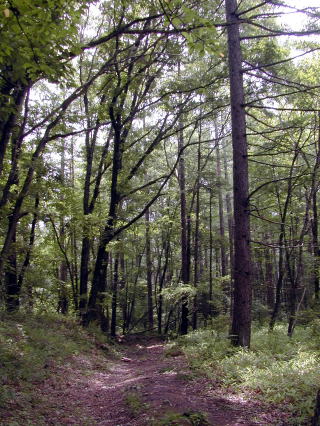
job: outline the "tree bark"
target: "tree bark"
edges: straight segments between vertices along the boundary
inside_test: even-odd
[[[65,257],[60,261],[59,270],[59,277],[58,275],[59,283],[59,289],[58,312],[60,312],[64,315],[68,314],[69,302],[67,288],[67,284],[68,268]],[[64,254],[66,252],[66,233],[65,218],[63,212],[60,215],[60,222],[59,239],[61,248]],[[62,143],[62,148],[60,170],[60,182],[63,188],[65,184],[65,152],[66,148],[64,139]],[[64,197],[62,194],[61,198],[61,202],[64,202]]]
[[[285,253],[286,229],[286,225],[289,206],[292,195],[293,187],[293,172],[298,156],[299,151],[296,147],[290,169],[288,182],[287,184],[286,197],[283,209],[281,208],[280,195],[280,191],[278,187],[276,187],[278,204],[279,206],[281,222],[280,227],[279,241],[278,244],[279,248],[278,269],[278,276],[276,285],[275,302],[270,321],[269,325],[269,329],[273,330],[275,324],[280,311],[281,305],[281,297],[283,284],[285,273],[284,267]]]
[[[227,212],[228,228],[229,250],[230,276],[231,274],[230,285],[230,313],[233,309],[233,293],[234,271],[234,222],[232,212],[232,206],[230,194],[228,190],[227,190],[225,198],[226,208]],[[224,174],[226,183],[229,185],[229,177],[227,163],[227,158],[225,150],[224,152]]]
[[[10,99],[13,99],[15,105],[14,107],[15,111],[3,115],[0,120],[0,177],[2,174],[3,168],[3,164],[7,149],[10,138],[12,133],[14,129],[18,118],[20,114],[24,99],[30,87],[22,85],[14,89],[13,93],[10,97]],[[2,90],[1,95],[4,95],[5,102],[8,102],[7,97],[9,94],[12,87],[8,86],[8,90]],[[8,105],[3,105],[3,108],[8,108]],[[10,106],[10,111],[12,108]]]
[[[209,315],[212,316],[213,314],[213,243],[212,210],[212,205],[213,193],[212,188],[210,188],[209,197],[209,251]]]
[[[178,139],[178,151],[180,154],[178,169],[178,176],[180,192],[180,214],[181,232],[180,236],[181,246],[181,278],[183,284],[189,284],[190,280],[190,272],[188,254],[188,226],[187,219],[186,196],[185,171],[185,167],[183,149],[184,141],[182,125],[182,117],[180,120],[180,129]],[[188,330],[189,322],[188,316],[189,314],[188,301],[185,298],[182,300],[181,313],[180,334],[187,334]]]
[[[148,320],[148,326],[150,330],[153,329],[153,293],[152,272],[152,268],[151,249],[150,226],[150,212],[148,208],[145,214],[146,236],[146,259],[147,291],[147,298]]]
[[[86,131],[85,140],[86,164],[86,168],[83,195],[83,213],[86,219],[94,210],[95,205],[99,192],[102,173],[103,163],[109,149],[110,137],[110,131],[107,140],[104,146],[97,173],[95,187],[91,197],[91,183],[93,172],[93,164],[96,145],[100,123],[99,115],[95,122],[95,127],[93,133],[89,130]],[[86,221],[83,228],[83,235],[81,253],[80,274],[79,303],[79,309],[80,315],[84,315],[87,306],[88,292],[88,272],[89,266],[91,241],[88,234],[89,230]],[[86,124],[88,129],[91,129],[92,125],[92,121],[90,118],[89,101],[87,92],[83,97],[84,108],[86,117]],[[102,95],[100,101],[99,106],[105,105],[106,95]]]
[[[314,292],[315,301],[319,301],[320,297],[320,290],[319,269],[320,251],[319,247],[318,226],[318,218],[317,195],[317,190],[315,190],[313,194],[312,205],[313,216],[311,229],[312,229],[313,254],[314,258],[313,263],[313,270]]]
[[[35,200],[34,210],[29,239],[29,243],[24,261],[19,274],[18,282],[19,288],[23,288],[22,287],[24,281],[25,273],[29,267],[33,248],[35,240],[35,235],[36,227],[38,220],[38,213],[40,201],[39,196],[37,193]],[[30,314],[33,309],[33,291],[32,284],[30,281],[27,286],[27,298],[28,296],[27,307]]]
[[[116,255],[114,262],[113,280],[112,291],[112,306],[111,311],[112,309],[111,318],[111,324],[110,333],[112,337],[116,337],[117,316],[117,309],[118,287],[118,283],[119,279],[118,275],[119,265],[119,257],[120,256]]]
[[[200,272],[200,185],[201,163],[201,147],[202,127],[200,121],[199,130],[199,136],[197,154],[197,173],[196,192],[195,207],[195,211],[194,250],[194,286],[196,290],[199,282]],[[198,319],[197,316],[198,305],[197,294],[196,294],[193,301],[193,305],[192,326],[193,330],[196,330],[198,325],[197,323]]]
[[[163,305],[163,300],[162,291],[164,287],[166,276],[169,261],[170,243],[169,238],[168,238],[164,241],[165,257],[165,262],[164,264],[162,273],[159,280],[159,287],[158,308],[158,334],[162,335],[162,327]]]
[[[217,177],[218,194],[219,210],[219,226],[220,240],[221,262],[221,276],[223,277],[227,275],[227,261],[225,243],[225,232],[224,215],[223,202],[222,185],[221,166],[220,149],[218,140],[216,145]],[[216,132],[216,138],[218,138],[217,131]]]
[[[16,227],[14,227],[11,249],[7,260],[4,279],[5,284],[6,296],[6,308],[7,312],[15,312],[19,310],[20,304],[20,287],[18,279],[17,270],[17,266],[16,241]],[[9,221],[12,219],[10,217]]]
[[[122,131],[121,112],[116,110],[115,106],[117,101],[117,96],[114,97],[109,109],[111,119],[114,131],[114,140],[112,172],[110,192],[110,202],[108,218],[100,239],[93,277],[91,290],[86,313],[83,318],[83,324],[87,325],[92,321],[99,321],[101,318],[101,303],[97,303],[98,299],[104,299],[103,294],[106,289],[106,275],[108,259],[106,248],[108,244],[114,237],[114,230],[120,199],[120,195],[118,187],[118,183],[119,175],[122,169],[122,159],[125,139],[127,135],[122,135]]]
[[[271,249],[267,246],[264,251],[265,265],[265,277],[266,295],[266,299],[267,305],[270,311],[271,312],[274,306],[274,300],[275,302],[274,293],[274,278],[273,263],[274,263],[272,258]],[[268,235],[265,235],[265,241],[268,242],[269,240]]]
[[[228,37],[229,69],[232,127],[233,162],[234,219],[235,228],[234,233],[234,294],[233,313],[231,333],[231,340],[234,345],[246,347],[250,347],[251,327],[251,277],[250,240],[249,208],[248,191],[248,166],[245,109],[244,108],[244,93],[242,69],[242,60],[240,40],[239,25],[240,21],[237,15],[237,0],[225,0]]]
[[[319,185],[317,177],[317,173],[320,166],[320,112],[318,112],[317,117],[318,136],[315,145],[316,157],[316,161],[313,172],[312,179],[313,192],[312,197],[312,221],[311,225],[312,239],[314,262],[313,260],[313,269],[314,291],[314,296],[316,301],[318,302],[320,298],[320,281],[319,277],[320,255],[319,239],[318,230],[318,209],[317,196]]]

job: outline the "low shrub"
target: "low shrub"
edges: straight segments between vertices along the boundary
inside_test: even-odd
[[[200,330],[179,338],[175,344],[186,354],[192,368],[200,370],[226,387],[231,387],[238,392],[253,391],[260,398],[267,402],[278,404],[285,404],[286,408],[292,412],[291,424],[302,425],[313,415],[315,394],[320,387],[319,365],[320,357],[320,333],[319,320],[315,320],[306,327],[297,327],[294,336],[290,338],[286,336],[286,325],[278,325],[272,333],[265,327],[254,328],[252,339],[252,345],[250,350],[232,347],[225,333],[220,333],[212,329]]]

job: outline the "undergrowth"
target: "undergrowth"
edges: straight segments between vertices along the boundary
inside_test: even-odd
[[[164,417],[154,423],[154,426],[177,426],[182,425],[189,426],[187,425],[194,426],[206,426],[210,424],[207,419],[206,415],[200,412],[190,411],[191,412],[186,412],[182,414],[180,413],[171,412],[164,415]]]
[[[142,398],[139,392],[131,390],[126,393],[125,396],[124,400],[129,409],[130,412],[133,417],[137,416],[147,408],[147,404],[143,402]]]
[[[40,404],[39,397],[34,391],[38,384],[50,376],[53,367],[61,365],[73,355],[88,353],[97,348],[102,348],[104,352],[114,350],[106,343],[106,337],[94,329],[85,330],[70,318],[56,315],[41,315],[9,314],[0,313],[0,418],[12,408],[20,413],[20,420],[25,415],[25,424],[28,424],[28,415],[35,405]],[[11,412],[10,417],[11,425],[15,424]],[[39,424],[41,424],[41,417],[39,412]]]
[[[169,353],[180,349],[187,355],[191,368],[203,372],[211,378],[220,383],[222,387],[227,387],[239,392],[252,392],[256,397],[268,402],[282,405],[292,413],[290,424],[297,425],[307,424],[313,414],[316,393],[320,386],[319,366],[320,356],[320,320],[315,320],[306,327],[297,327],[294,336],[290,338],[286,336],[286,325],[277,325],[272,333],[265,327],[254,328],[250,350],[235,348],[230,344],[226,332],[214,330],[214,328],[196,331],[181,337],[168,347]]]

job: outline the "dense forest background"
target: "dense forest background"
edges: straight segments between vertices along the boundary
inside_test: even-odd
[[[185,353],[193,372],[207,375],[226,392],[242,392],[242,400],[260,398],[272,404],[281,404],[287,422],[274,424],[309,424],[312,414],[314,425],[320,424],[320,391],[315,411],[314,399],[319,388],[320,287],[319,196],[320,156],[319,52],[320,8],[313,3],[288,0],[153,0],[105,0],[0,0],[0,343],[0,364],[6,373],[1,377],[0,417],[16,415],[19,424],[41,424],[33,401],[41,401],[41,381],[54,371],[52,362],[86,351],[106,350],[106,335],[109,343],[134,333],[175,338],[167,350],[170,357]],[[272,424],[273,405],[265,409],[269,420],[262,424]],[[54,412],[50,406],[42,417],[45,425]]]
[[[288,1],[237,2],[195,1],[87,1],[14,0],[3,3],[1,11],[0,150],[1,261],[0,266],[2,308],[8,311],[69,313],[78,316],[84,325],[95,322],[112,335],[138,330],[156,330],[160,333],[183,333],[207,325],[218,315],[233,316],[231,334],[236,345],[250,346],[250,319],[269,320],[271,330],[279,319],[288,321],[288,334],[292,336],[297,320],[307,321],[319,315],[319,270],[318,199],[320,156],[320,132],[318,58],[319,9],[310,7],[299,11]],[[303,24],[298,30],[291,26],[299,16]]]

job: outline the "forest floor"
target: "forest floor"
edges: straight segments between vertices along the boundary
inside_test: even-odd
[[[100,348],[91,354],[81,355],[74,355],[61,366],[48,366],[51,375],[37,388],[33,413],[28,415],[28,419],[22,423],[16,422],[17,412],[13,424],[10,420],[10,412],[1,425],[25,424],[34,425],[109,425],[116,426],[133,425],[213,425],[217,426],[238,425],[286,425],[286,414],[273,407],[267,406],[254,399],[241,397],[230,390],[222,389],[216,384],[204,377],[199,377],[188,367],[185,356],[181,352],[166,354],[164,343],[158,339],[135,339],[122,343],[121,356],[102,356]]]

